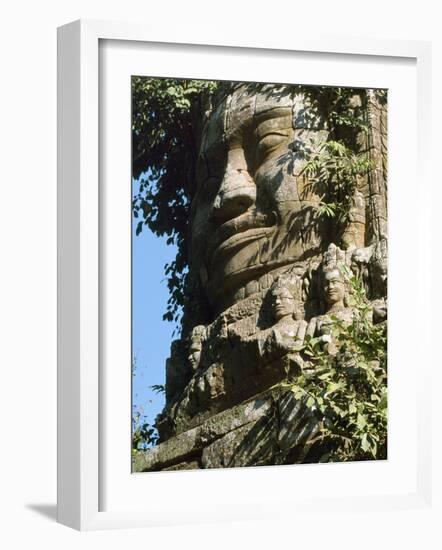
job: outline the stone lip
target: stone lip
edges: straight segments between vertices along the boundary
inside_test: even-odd
[[[277,224],[273,214],[269,214],[258,213],[255,209],[251,209],[241,215],[229,220],[218,227],[208,244],[207,260],[209,265],[212,263],[212,258],[215,252],[221,248],[227,247],[228,242],[237,235],[247,233],[265,228],[272,228]]]
[[[237,232],[224,241],[216,248],[214,250],[210,257],[210,266],[211,270],[215,269],[224,259],[225,256],[231,254],[240,248],[253,242],[269,236],[275,230],[273,225],[269,227],[255,227]],[[248,269],[244,268],[241,271],[242,275]],[[256,271],[257,267],[254,266],[250,268]]]

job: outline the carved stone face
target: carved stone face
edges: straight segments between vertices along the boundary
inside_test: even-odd
[[[190,338],[187,358],[192,370],[196,371],[199,366],[203,347],[203,342],[205,338],[206,333],[204,325],[196,325],[193,329]]]
[[[192,370],[196,370],[198,368],[200,360],[201,354],[201,348],[202,350],[201,342],[194,341],[191,345],[189,351],[188,360],[191,366]]]
[[[269,86],[257,93],[241,86],[225,99],[211,114],[204,128],[197,170],[197,189],[192,205],[191,242],[191,268],[197,272],[215,313],[241,299],[241,290],[251,281],[276,268],[310,256],[319,248],[318,232],[313,219],[314,207],[320,199],[306,188],[304,176],[300,175],[304,161],[303,147],[311,141],[325,139],[327,132],[323,130],[323,123],[313,111],[309,112],[305,98],[297,96],[287,87]]]
[[[339,305],[343,305],[343,303],[345,292],[345,285],[341,274],[338,268],[333,270],[326,272],[324,279],[324,293],[325,299],[329,307]]]
[[[387,246],[386,241],[381,241],[377,246],[374,252],[374,257],[371,266],[373,290],[376,296],[387,296],[387,275],[388,271],[387,256]]]
[[[277,321],[285,317],[293,315],[295,308],[295,300],[293,296],[290,291],[286,288],[282,287],[277,287],[272,291],[271,296],[272,309],[274,318]]]

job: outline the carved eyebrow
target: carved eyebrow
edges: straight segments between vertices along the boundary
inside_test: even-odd
[[[260,133],[259,137],[258,135],[258,140],[261,140],[266,137],[270,135],[276,136],[287,137],[288,137],[289,133],[289,131],[284,132],[282,131],[268,130],[270,131]]]
[[[257,123],[256,128],[256,133],[258,140],[265,136],[265,135],[274,134],[283,136],[287,136],[293,129],[292,124],[292,119],[291,112],[287,113],[281,113],[281,109],[278,109],[279,113],[279,116],[268,118],[263,119]]]
[[[274,107],[270,109],[263,111],[255,113],[255,117],[258,124],[264,121],[282,117],[287,116],[291,117],[292,113],[292,108],[287,106],[283,107]]]

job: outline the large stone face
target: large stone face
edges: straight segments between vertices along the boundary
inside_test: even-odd
[[[136,459],[135,471],[258,465],[319,460],[321,448],[313,441],[322,419],[307,413],[303,403],[296,401],[291,393],[281,395],[277,384],[304,369],[306,357],[298,351],[307,335],[320,337],[333,353],[330,319],[351,324],[353,313],[347,302],[347,291],[341,267],[345,267],[362,279],[372,303],[374,322],[383,322],[386,317],[387,238],[386,145],[386,107],[371,90],[362,90],[351,98],[346,115],[349,119],[362,111],[369,130],[354,133],[354,154],[365,151],[371,165],[367,173],[356,177],[347,216],[339,222],[318,216],[318,208],[327,192],[308,178],[304,170],[309,158],[333,137],[333,125],[314,93],[308,87],[236,85],[208,110],[203,126],[197,169],[196,192],[192,203],[189,240],[190,256],[190,277],[200,289],[200,299],[209,305],[205,323],[195,319],[195,326],[183,339],[173,344],[166,371],[166,408],[157,420],[161,444]]]
[[[254,285],[247,286],[274,269],[319,254],[321,250],[321,229],[312,215],[321,198],[305,186],[305,178],[300,175],[305,161],[305,147],[319,147],[327,138],[326,123],[301,94],[294,95],[290,89],[281,87],[275,91],[271,86],[257,93],[245,86],[240,86],[220,103],[208,120],[204,129],[199,159],[197,190],[192,206],[191,240],[192,270],[198,273],[214,313],[219,313],[255,289]]]

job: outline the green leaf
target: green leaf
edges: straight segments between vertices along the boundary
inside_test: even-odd
[[[368,441],[368,437],[366,433],[364,433],[362,438],[361,445],[362,449],[366,452],[370,449],[370,444]]]
[[[309,396],[306,402],[306,406],[309,408],[312,408],[315,404],[316,403],[315,399],[311,396]]]
[[[356,423],[358,428],[362,430],[367,424],[366,420],[362,414],[361,416],[360,412],[357,416],[357,420]]]

